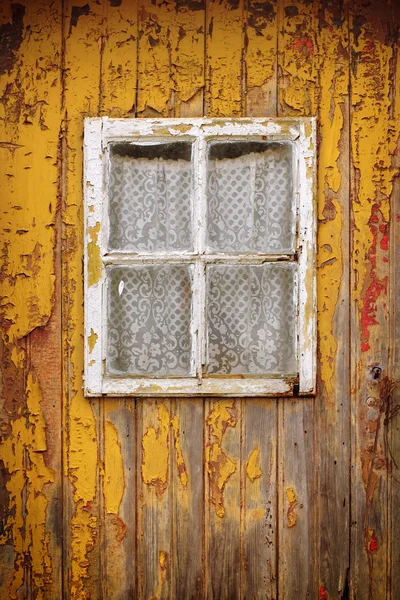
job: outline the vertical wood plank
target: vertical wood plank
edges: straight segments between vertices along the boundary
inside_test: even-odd
[[[173,526],[171,500],[172,495],[170,482],[171,478],[170,400],[146,400],[141,401],[141,407],[138,419],[137,441],[138,513],[137,521],[138,533],[138,543],[137,558],[139,562],[138,583],[137,593],[140,598],[156,598],[160,600],[170,598],[171,592],[171,575],[173,567],[171,560],[171,531]]]
[[[110,2],[105,5],[105,19],[102,55],[101,76],[101,114],[111,117],[134,117],[136,108],[137,86],[137,51],[138,41],[137,4],[128,0],[121,0],[121,2]]]
[[[173,585],[171,597],[192,600],[204,597],[203,592],[203,569],[204,501],[204,405],[202,399],[177,399],[173,404],[173,414],[171,420],[171,432],[170,447],[172,455],[172,470],[171,475],[173,494],[173,521],[172,576]]]
[[[240,117],[244,113],[243,88],[243,63],[242,56],[244,44],[244,0],[210,0],[207,2],[206,21],[206,115],[212,117]]]
[[[202,399],[182,399],[171,402],[171,413],[170,447],[172,463],[171,477],[173,510],[172,553],[172,597],[190,600],[203,597],[203,569],[204,501],[204,403]],[[177,0],[173,17],[174,25],[171,29],[171,76],[173,80],[173,115],[177,117],[195,117],[203,115],[205,68],[205,1],[199,0],[188,3]]]
[[[207,598],[215,600],[232,600],[241,598],[241,549],[240,540],[242,512],[241,507],[241,474],[242,400],[214,400],[210,401],[206,417],[206,433],[205,466],[208,479],[206,503],[207,517],[206,542]]]
[[[241,476],[242,400],[214,400],[207,403],[205,418],[205,472],[206,505],[205,525],[206,563],[206,597],[210,599],[228,599],[241,598],[241,520],[243,516],[241,505]],[[229,117],[242,116],[244,112],[243,83],[244,11],[244,1],[207,1],[206,21],[206,86],[205,93],[206,115],[216,117]]]
[[[316,495],[318,483],[319,444],[315,444],[316,428],[316,416],[315,404],[318,400],[311,398],[302,398],[298,400],[279,399],[278,427],[279,511],[279,568],[278,598],[310,598],[316,595],[316,559],[315,544],[317,509]],[[313,2],[301,0],[295,3],[285,0],[279,4],[278,20],[278,116],[316,116],[317,105],[316,100],[316,53],[315,30],[316,8]]]
[[[156,0],[150,3],[146,0],[138,0],[138,29],[139,33],[138,48],[138,82],[137,115],[144,117],[165,117],[173,115],[174,104],[171,57],[171,48],[174,25],[174,12],[175,4],[174,0]]]
[[[104,557],[104,598],[115,598],[116,591],[120,600],[130,600],[136,597],[136,569],[137,565],[136,546],[136,440],[135,403],[132,398],[125,400],[107,400],[105,407],[104,460],[104,509],[102,525],[104,529],[104,546],[102,550]]]
[[[277,550],[278,528],[277,499],[277,400],[248,399],[242,405],[245,435],[242,441],[243,446],[242,477],[244,515],[243,520],[242,543],[243,549],[242,598],[251,599],[277,599]]]
[[[275,116],[277,108],[277,0],[260,3],[256,0],[246,0],[245,9],[245,34],[246,38],[244,57],[246,87],[245,92],[245,115],[250,117]]]
[[[350,337],[349,304],[349,192],[349,102],[348,93],[350,76],[348,26],[348,2],[318,2],[318,4],[318,20],[316,24],[316,41],[319,58],[318,79],[319,134],[320,140],[318,156],[318,269],[317,274],[319,350],[319,365],[318,396],[316,402],[320,459],[319,506],[319,576],[318,589],[330,599],[344,597],[348,588],[350,517],[350,378],[349,367]]]
[[[100,2],[74,1],[64,2],[63,67],[63,105],[64,117],[61,144],[64,167],[62,184],[63,218],[63,344],[64,354],[63,377],[64,398],[65,464],[64,471],[66,478],[64,498],[64,566],[65,597],[76,599],[103,596],[103,570],[101,549],[103,544],[101,523],[102,513],[101,477],[99,467],[103,461],[103,444],[104,430],[101,415],[101,405],[97,399],[90,402],[83,396],[82,388],[83,356],[83,280],[82,272],[83,236],[82,166],[83,117],[99,115],[101,96],[100,92],[101,70],[101,45],[103,34],[103,9]]]
[[[400,573],[398,567],[400,563],[400,540],[398,534],[398,525],[400,518],[400,412],[395,413],[400,402],[400,304],[398,300],[400,296],[400,179],[398,175],[400,171],[400,137],[399,124],[395,133],[397,139],[397,147],[392,157],[393,179],[390,238],[391,290],[391,302],[390,306],[391,322],[391,336],[390,340],[391,348],[391,367],[389,372],[396,383],[393,393],[391,408],[392,412],[390,420],[388,442],[392,454],[390,486],[390,528],[389,532],[390,540],[390,562],[391,600],[400,596]],[[394,37],[393,52],[393,60],[391,66],[391,81],[393,90],[399,90],[400,84],[400,48],[398,31]],[[398,92],[394,92],[392,111],[392,117],[395,123],[400,124],[400,96]]]
[[[1,273],[0,341],[1,365],[0,514],[0,598],[40,597],[46,599],[60,596],[61,592],[61,448],[60,397],[61,381],[60,310],[59,253],[58,170],[58,135],[60,127],[60,108],[61,2],[47,3],[38,0],[30,3],[2,2],[0,8],[0,119]]]
[[[353,176],[352,213],[353,217],[352,238],[352,345],[351,380],[354,386],[353,397],[353,419],[355,424],[353,448],[352,481],[352,586],[356,596],[370,599],[389,596],[389,577],[388,480],[391,460],[385,440],[385,414],[388,397],[387,391],[392,375],[389,371],[390,359],[390,290],[389,249],[390,197],[393,190],[391,157],[395,151],[399,134],[398,125],[393,118],[393,83],[391,79],[394,51],[393,47],[394,33],[398,31],[398,9],[389,2],[366,2],[356,1],[352,7],[351,31],[352,61],[351,96],[351,141]]]
[[[245,399],[242,405],[243,418],[242,461],[241,470],[243,503],[241,540],[242,552],[241,597],[251,599],[262,598],[273,599],[277,597],[278,510],[277,503],[277,399]],[[244,56],[246,79],[245,98],[246,116],[276,116],[277,104],[277,44],[278,26],[276,1],[262,3],[248,0],[245,7],[245,33],[246,39]]]
[[[130,398],[112,400],[104,399],[100,400],[104,408],[104,484],[103,515],[104,547],[102,548],[104,569],[104,597],[112,599],[118,592],[118,598],[127,600],[136,597],[136,512],[137,508],[136,485],[136,446],[135,399]],[[100,113],[112,117],[131,117],[135,115],[137,90],[137,4],[124,0],[119,3],[107,3],[104,7],[104,16],[101,69],[101,100]]]

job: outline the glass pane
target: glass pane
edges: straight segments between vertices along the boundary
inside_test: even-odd
[[[147,145],[127,144],[114,145],[111,152],[109,217],[110,221],[109,249],[142,252],[191,250],[192,246],[191,205],[192,183],[191,145],[188,141]]]
[[[279,253],[291,252],[294,248],[295,222],[293,213],[292,148],[288,143],[254,142],[234,141],[236,142],[214,142],[209,145],[207,171],[207,251]]]
[[[191,349],[191,268],[187,266],[161,266],[107,267],[108,289],[108,321],[107,364],[109,372],[135,375],[180,375],[189,374]]]
[[[207,347],[206,372],[210,374],[296,374],[295,346],[295,318],[294,291],[295,265],[265,264],[258,266],[219,265],[207,267]]]

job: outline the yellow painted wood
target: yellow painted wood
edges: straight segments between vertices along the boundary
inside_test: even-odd
[[[352,557],[352,579],[361,596],[370,598],[383,597],[389,593],[388,523],[391,517],[387,503],[389,480],[393,465],[385,437],[385,416],[389,399],[387,392],[394,376],[390,369],[390,332],[391,328],[390,299],[389,227],[391,216],[391,197],[393,189],[392,158],[396,150],[400,132],[398,117],[393,100],[396,93],[393,78],[396,67],[398,49],[393,47],[393,33],[398,25],[399,11],[391,2],[366,6],[361,2],[355,2],[351,12],[351,30],[353,67],[351,82],[351,144],[353,175],[352,213],[353,217],[351,274],[352,294],[352,356],[353,418],[356,424],[353,451],[354,472],[352,482],[353,513],[357,524],[353,532]],[[370,369],[375,366],[381,370],[374,373]]]
[[[346,507],[350,505],[350,489],[348,471],[350,456],[350,339],[349,316],[350,197],[349,154],[349,86],[350,76],[348,22],[348,3],[328,4],[321,1],[318,6],[318,19],[315,39],[319,58],[318,65],[319,122],[320,140],[318,159],[318,242],[317,275],[319,350],[319,393],[317,401],[319,435],[323,437],[324,443],[319,445],[320,467],[318,524],[321,534],[319,538],[319,562],[318,589],[329,598],[339,598],[344,595],[348,581],[349,558],[347,554],[333,551],[339,540],[348,540],[350,535],[350,514]],[[340,21],[341,27],[334,26]]]
[[[206,115],[213,117],[236,117],[243,116],[244,110],[244,105],[242,97],[243,85],[243,72],[242,55],[244,40],[243,32],[244,18],[244,0],[233,2],[226,0],[209,0],[207,4],[206,23]]]
[[[246,89],[245,88],[246,116],[275,116],[277,107],[277,47],[277,18],[278,4],[277,0],[263,3],[253,0],[249,0],[246,4],[245,18],[246,26],[245,30],[247,41],[245,48],[244,61]]]
[[[50,599],[63,596],[73,599],[121,598],[304,598],[338,599],[348,593],[366,599],[397,595],[400,583],[395,569],[399,548],[395,538],[398,498],[395,466],[385,445],[383,401],[396,369],[394,311],[398,281],[392,261],[398,250],[398,187],[399,91],[398,8],[394,2],[310,2],[306,0],[208,0],[72,1],[52,3],[24,0],[0,4],[0,167],[2,276],[2,409],[0,455],[0,509],[1,597]],[[88,400],[83,397],[82,166],[83,119],[86,115],[135,116],[198,116],[204,113],[214,116],[318,116],[318,287],[319,385],[317,399],[281,400]],[[98,278],[99,255],[92,255],[92,282]],[[382,376],[371,382],[369,367],[382,366]]]
[[[61,535],[52,515],[57,509],[57,496],[60,485],[60,419],[52,405],[60,388],[60,368],[59,345],[52,334],[60,334],[59,317],[56,305],[57,242],[55,228],[57,219],[58,134],[60,127],[60,109],[61,3],[38,2],[34,3],[0,3],[0,31],[8,43],[2,45],[0,61],[0,201],[1,219],[0,237],[1,257],[1,364],[2,368],[0,461],[1,467],[1,508],[0,561],[3,569],[0,578],[0,598],[25,598],[30,588],[39,600],[59,595],[61,585]],[[53,384],[48,385],[43,366],[44,343],[47,343],[47,365],[52,372]],[[35,328],[47,326],[47,340],[35,333]],[[48,425],[54,421],[55,435],[48,440]]]
[[[83,291],[82,268],[83,236],[82,175],[83,156],[82,147],[83,117],[98,115],[100,107],[100,82],[102,26],[102,6],[95,2],[74,2],[65,3],[64,28],[64,102],[62,152],[65,165],[62,184],[63,210],[63,313],[64,359],[64,426],[65,434],[64,457],[64,471],[69,487],[65,491],[65,558],[69,567],[66,573],[66,594],[72,599],[99,597],[101,593],[101,580],[98,576],[100,564],[100,544],[99,467],[99,446],[101,442],[98,429],[100,404],[91,404],[83,395],[82,389],[83,343]]]
[[[317,434],[315,409],[317,400],[313,398],[303,398],[299,400],[279,400],[278,419],[278,472],[279,537],[278,596],[286,599],[307,597],[313,587],[316,579],[316,547],[307,543],[307,553],[303,553],[304,541],[314,538],[317,513],[317,504],[314,500],[318,489],[318,445],[314,445]],[[315,3],[301,0],[295,3],[284,0],[279,3],[278,20],[278,116],[303,116],[316,115],[317,106],[315,102],[317,92],[316,79],[316,60],[318,56],[316,45]]]

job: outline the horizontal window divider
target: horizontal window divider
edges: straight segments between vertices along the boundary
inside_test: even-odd
[[[242,379],[204,379],[200,381],[194,378],[186,379],[157,379],[153,378],[143,379],[126,378],[122,379],[114,379],[106,377],[103,382],[102,393],[94,393],[88,387],[85,391],[88,396],[103,396],[107,395],[118,396],[195,396],[199,395],[206,396],[235,396],[239,397],[292,395],[297,380],[289,377],[276,378]]]
[[[107,265],[129,265],[152,264],[192,264],[197,261],[207,264],[230,264],[234,265],[247,264],[258,264],[280,262],[297,262],[297,253],[289,254],[247,255],[221,254],[180,254],[182,255],[163,253],[158,254],[154,253],[150,255],[146,254],[118,254],[114,253],[103,256],[103,262]]]

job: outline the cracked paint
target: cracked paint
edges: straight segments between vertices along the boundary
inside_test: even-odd
[[[291,487],[286,489],[286,493],[287,501],[289,505],[287,511],[287,525],[290,529],[295,526],[297,522],[297,517],[296,508],[298,504],[297,496],[293,488]]]
[[[222,447],[223,437],[228,427],[236,428],[238,418],[234,400],[216,402],[209,414],[206,421],[210,434],[210,442],[206,447],[206,468],[209,475],[211,501],[215,508],[216,514],[221,518],[225,516],[224,497],[224,489],[229,479],[236,472],[236,464],[225,452]]]
[[[248,459],[246,467],[246,472],[249,479],[252,482],[261,477],[262,473],[260,466],[260,448],[255,448],[251,453]]]
[[[142,460],[142,478],[144,483],[150,486],[154,486],[158,498],[161,499],[168,485],[169,469],[170,441],[169,434],[171,428],[172,430],[175,453],[175,461],[180,482],[184,488],[187,488],[188,482],[188,477],[186,465],[183,455],[180,440],[180,427],[178,417],[175,415],[170,418],[170,414],[166,406],[162,403],[158,403],[157,411],[159,424],[158,428],[152,427],[148,427],[145,432],[142,439],[142,447],[143,451]]]
[[[0,448],[3,463],[8,475],[6,486],[8,497],[7,518],[5,531],[0,538],[0,544],[11,542],[15,550],[14,575],[9,591],[9,599],[19,598],[18,591],[25,582],[26,566],[30,564],[34,586],[37,591],[37,598],[41,599],[47,584],[52,582],[52,563],[48,548],[50,537],[47,527],[48,500],[44,492],[45,486],[54,482],[54,472],[46,466],[44,458],[47,449],[46,436],[46,425],[41,407],[42,397],[41,389],[35,374],[31,372],[27,375],[26,394],[26,411],[12,422],[10,435],[1,443]]]
[[[118,514],[124,493],[125,484],[124,477],[124,466],[120,443],[118,437],[118,431],[112,422],[107,420],[105,424],[105,464],[104,487],[105,504],[107,513]]]

